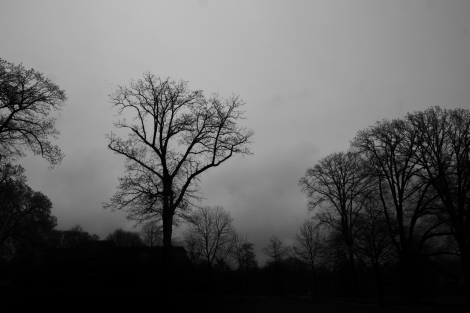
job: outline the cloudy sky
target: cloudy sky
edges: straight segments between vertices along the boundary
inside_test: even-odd
[[[259,254],[273,233],[290,245],[301,222],[309,216],[306,206],[307,201],[297,182],[317,160],[331,153],[346,150],[356,132],[382,119],[401,117],[407,113],[437,105],[447,108],[470,108],[470,1],[400,1],[357,0],[353,1],[210,1],[34,1],[0,0],[0,58],[39,71],[67,91],[67,105],[57,118],[57,127],[62,134],[57,142],[66,155],[62,163],[50,171],[46,162],[38,157],[29,156],[19,161],[25,167],[30,187],[45,194],[54,202],[53,214],[58,217],[58,228],[66,229],[78,223],[88,231],[104,237],[116,228],[132,229],[133,223],[126,220],[124,213],[103,211],[101,203],[112,197],[124,168],[124,159],[107,148],[106,134],[113,130],[112,121],[116,119],[108,98],[118,85],[127,85],[131,78],[138,80],[146,70],[158,76],[188,80],[190,89],[202,89],[208,95],[217,91],[222,97],[237,93],[245,102],[246,120],[244,125],[254,130],[253,156],[236,157],[202,176],[203,205],[220,205],[230,212],[239,231],[247,234],[256,245]]]

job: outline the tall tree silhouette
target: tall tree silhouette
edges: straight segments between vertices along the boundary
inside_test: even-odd
[[[109,97],[120,116],[133,116],[131,123],[124,118],[113,124],[119,130],[128,132],[127,136],[120,136],[114,133],[107,135],[108,147],[116,153],[126,157],[126,174],[120,181],[117,192],[104,207],[113,210],[125,210],[129,218],[141,221],[161,216],[163,224],[163,248],[165,266],[169,266],[169,256],[171,244],[172,229],[175,219],[188,211],[190,198],[197,190],[198,176],[209,169],[220,165],[236,154],[246,155],[251,153],[248,146],[254,131],[238,126],[237,122],[245,118],[240,108],[245,103],[236,95],[224,99],[217,94],[205,98],[201,90],[191,91],[184,80],[177,82],[169,78],[162,79],[146,72],[141,80],[131,82],[129,87],[121,86]]]
[[[435,106],[423,112],[416,112],[408,114],[406,118],[417,133],[417,139],[415,159],[417,164],[424,169],[423,178],[434,187],[448,215],[452,234],[456,239],[464,266],[465,281],[468,299],[470,299],[470,180],[470,111],[462,109],[447,110]]]
[[[347,248],[351,277],[353,283],[351,291],[356,292],[358,283],[354,255],[354,245],[356,229],[356,224],[366,198],[373,190],[373,177],[368,173],[367,169],[364,165],[364,161],[359,154],[349,151],[345,153],[334,153],[318,161],[318,164],[311,168],[307,169],[306,174],[299,182],[302,187],[302,191],[305,192],[309,200],[308,205],[310,211],[320,207],[317,216],[321,222],[327,225],[340,234]]]
[[[441,219],[441,211],[437,202],[437,197],[430,182],[421,178],[423,167],[415,162],[419,137],[417,132],[405,120],[397,119],[392,121],[386,120],[378,122],[373,126],[358,132],[352,143],[352,148],[361,153],[367,161],[367,165],[377,180],[378,194],[389,230],[390,237],[400,259],[407,284],[409,297],[412,302],[417,301],[418,262],[420,250],[428,239],[441,235],[441,228],[445,222]]]

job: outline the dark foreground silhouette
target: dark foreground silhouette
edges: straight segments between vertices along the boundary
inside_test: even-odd
[[[142,309],[151,309],[161,312],[165,311],[166,304],[171,305],[173,312],[257,312],[283,313],[288,312],[346,312],[350,313],[363,312],[468,312],[468,306],[453,304],[432,304],[408,305],[398,304],[381,307],[374,304],[348,303],[338,299],[314,301],[305,297],[289,297],[281,298],[259,297],[247,297],[243,299],[235,299],[231,296],[211,296],[200,294],[183,294],[173,295],[168,298],[163,298],[153,292],[147,292],[127,290],[116,291],[94,290],[72,290],[50,289],[39,291],[34,289],[26,290],[3,291],[0,295],[1,308],[27,309],[38,308],[65,309],[130,309],[134,311]]]

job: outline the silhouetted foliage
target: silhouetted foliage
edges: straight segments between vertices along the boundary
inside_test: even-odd
[[[74,249],[78,247],[82,243],[86,241],[94,241],[99,240],[99,237],[95,234],[92,235],[85,231],[84,232],[83,228],[78,224],[67,230],[53,230],[50,235],[50,241],[51,245],[55,248],[65,248]]]
[[[0,58],[0,163],[4,164],[25,156],[24,149],[28,149],[36,155],[40,155],[48,161],[51,167],[62,161],[63,155],[59,148],[50,142],[50,138],[57,138],[59,133],[55,126],[55,118],[48,117],[50,112],[61,110],[66,100],[65,91],[38,72],[32,69],[27,70],[21,65],[15,65]]]
[[[108,240],[113,241],[116,247],[126,247],[145,246],[144,242],[137,232],[126,231],[122,229],[116,229],[116,230],[108,235],[104,240]]]
[[[56,225],[56,218],[51,215],[52,204],[48,197],[39,192],[35,192],[27,185],[25,176],[23,175],[24,171],[21,167],[17,167],[13,176],[7,176],[0,184],[0,247],[7,239],[17,239],[21,238],[29,240],[34,240],[41,234],[52,230]]]

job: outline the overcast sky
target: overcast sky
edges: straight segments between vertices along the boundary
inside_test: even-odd
[[[445,108],[470,108],[470,1],[377,1],[272,1],[36,1],[0,0],[0,58],[40,71],[66,91],[69,100],[57,120],[57,127],[62,136],[56,142],[66,155],[61,164],[49,171],[47,163],[39,157],[29,156],[19,161],[25,168],[29,186],[46,194],[53,203],[53,214],[58,217],[58,229],[66,229],[78,223],[87,231],[104,237],[116,228],[132,229],[133,223],[126,220],[125,214],[103,211],[101,204],[113,195],[124,168],[124,158],[111,152],[107,147],[106,134],[113,130],[112,121],[116,119],[108,98],[118,85],[128,85],[131,78],[139,79],[146,70],[158,76],[189,81],[189,88],[203,90],[206,95],[216,92],[225,97],[235,93],[245,101],[246,120],[244,125],[256,131],[251,148],[254,156],[236,157],[202,175],[203,205],[221,205],[232,214],[237,229],[251,238],[259,254],[273,233],[290,245],[300,224],[309,216],[306,206],[307,200],[297,183],[306,170],[327,154],[346,150],[356,132],[382,119],[402,117],[407,113],[438,105]]]

